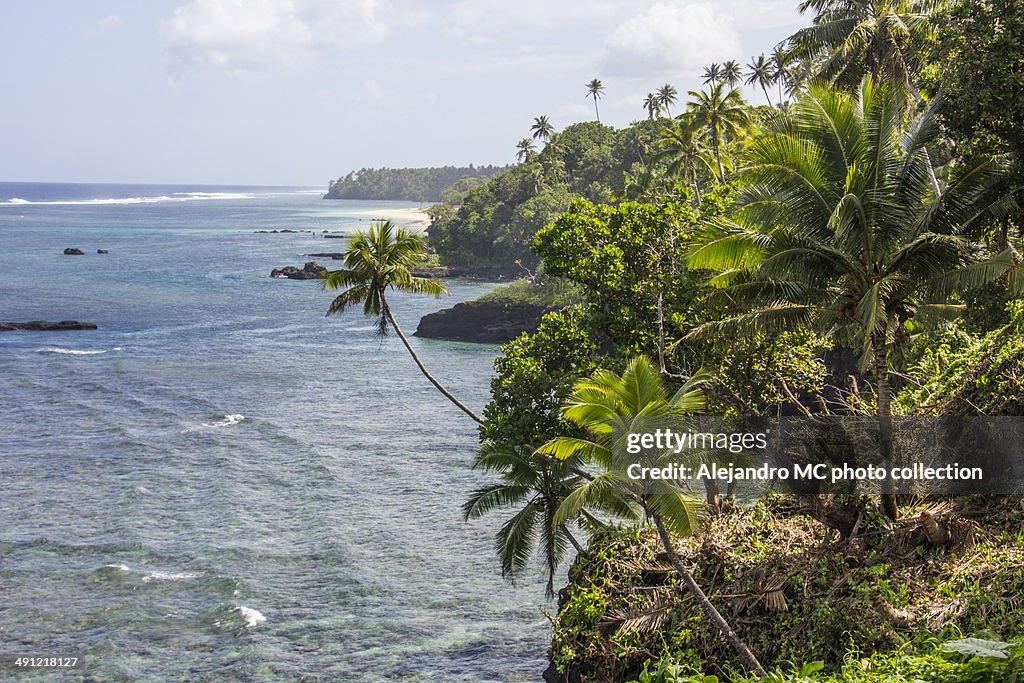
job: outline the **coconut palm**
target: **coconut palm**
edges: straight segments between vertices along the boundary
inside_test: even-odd
[[[530,138],[523,138],[516,144],[517,152],[516,157],[518,161],[525,162],[530,160],[535,150],[534,144]]]
[[[403,228],[398,228],[390,221],[374,221],[368,232],[356,231],[343,255],[344,268],[324,274],[323,287],[328,290],[345,289],[328,305],[327,316],[338,314],[358,304],[362,304],[364,315],[377,316],[377,333],[383,339],[392,328],[403,343],[424,376],[449,400],[478,423],[483,424],[483,420],[450,392],[428,371],[394,317],[387,295],[389,291],[431,295],[440,298],[448,289],[437,280],[415,277],[410,272],[425,260],[424,243],[422,237]]]
[[[730,60],[722,64],[721,79],[727,83],[729,87],[735,89],[742,81],[743,75],[742,68],[738,62],[734,60]]]
[[[793,58],[790,52],[784,45],[780,44],[774,48],[770,60],[773,70],[772,77],[778,88],[779,102],[780,109],[782,108],[783,88],[783,84],[787,70]]]
[[[554,127],[545,114],[535,118],[531,130],[533,139],[541,139],[546,142],[550,140],[555,131]]]
[[[759,662],[710,601],[675,551],[672,535],[688,536],[700,526],[704,505],[679,482],[662,479],[647,481],[630,479],[625,466],[630,461],[643,461],[643,466],[657,467],[679,459],[672,451],[630,456],[625,454],[624,439],[627,434],[647,431],[653,420],[676,420],[704,409],[704,397],[699,385],[703,380],[697,377],[670,396],[658,371],[647,357],[640,356],[630,361],[621,376],[603,369],[577,382],[563,410],[563,418],[586,433],[586,438],[562,437],[549,441],[537,451],[562,460],[578,459],[593,467],[594,475],[580,483],[560,504],[552,520],[555,525],[574,518],[591,505],[607,507],[612,500],[638,507],[646,519],[653,521],[670,562],[690,593],[699,603],[710,620],[756,672],[765,675]]]
[[[643,106],[648,113],[649,119],[654,119],[659,117],[662,109],[662,105],[660,100],[656,94],[652,93],[648,93],[643,102]]]
[[[587,97],[593,98],[595,109],[595,113],[597,122],[600,123],[600,118],[599,114],[598,101],[603,95],[604,91],[603,83],[599,79],[595,78],[585,86],[588,92]]]
[[[704,140],[707,131],[706,127],[698,123],[687,115],[674,120],[661,131],[658,143],[659,151],[655,157],[655,161],[668,161],[668,173],[684,178],[692,183],[697,203],[701,203],[701,194],[698,179],[699,167],[705,167],[712,176],[715,171],[705,154],[706,148]]]
[[[705,68],[703,74],[704,81],[703,82],[704,85],[712,85],[716,84],[722,80],[722,71],[721,66],[717,63],[712,63],[710,66]]]
[[[719,182],[724,184],[724,168],[721,155],[721,146],[728,139],[741,136],[750,119],[746,104],[738,90],[734,89],[725,90],[727,84],[722,81],[713,85],[709,91],[689,92],[692,99],[688,104],[688,111],[694,122],[707,128],[717,164]]]
[[[749,271],[750,282],[733,285],[734,295],[751,294],[755,309],[731,319],[697,328],[693,336],[739,327],[767,331],[811,326],[861,348],[863,365],[874,371],[882,461],[891,457],[890,361],[914,324],[950,309],[947,298],[933,286],[977,275],[961,268],[967,261],[969,241],[964,234],[994,203],[992,195],[1003,168],[990,159],[979,159],[953,171],[943,186],[935,182],[927,147],[936,138],[938,127],[934,104],[907,122],[906,99],[900,88],[866,78],[855,95],[839,92],[822,83],[814,84],[796,100],[789,114],[778,116],[748,148],[748,166],[742,173],[733,218],[717,222],[715,229],[689,259],[692,268]],[[890,484],[883,487],[882,505],[885,514],[894,520],[898,512]]]
[[[932,40],[936,27],[932,19],[933,13],[948,4],[948,0],[806,0],[798,7],[802,13],[812,9],[817,13],[811,26],[797,31],[789,41],[800,54],[823,60],[813,76],[825,78],[843,87],[856,88],[866,74],[881,78],[890,78],[903,85],[909,92],[916,93],[913,82],[921,67],[921,52]]]
[[[671,116],[670,106],[675,104],[678,93],[675,87],[669,84],[666,84],[657,90],[656,95],[662,107],[668,116]]]
[[[473,468],[500,475],[501,481],[475,490],[463,506],[463,512],[466,520],[479,518],[494,510],[520,508],[495,534],[495,549],[501,562],[503,576],[513,577],[523,570],[535,552],[539,551],[548,575],[547,596],[554,595],[554,576],[570,544],[579,553],[585,553],[585,549],[574,536],[566,522],[553,524],[555,513],[567,495],[584,481],[573,469],[579,464],[571,459],[563,461],[535,454],[534,449],[486,441],[481,445]]]
[[[763,53],[752,60],[748,65],[748,76],[745,83],[751,86],[756,85],[760,87],[765,95],[768,106],[772,105],[767,89],[768,86],[774,84],[774,70],[772,65]]]

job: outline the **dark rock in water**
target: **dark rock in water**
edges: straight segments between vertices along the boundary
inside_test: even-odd
[[[84,255],[84,253],[81,249],[75,248],[66,248],[63,252],[64,255]]]
[[[97,329],[97,325],[93,323],[87,323],[71,320],[58,322],[46,321],[10,322],[0,322],[0,331],[14,331],[18,330],[31,331],[59,331],[82,330],[90,330]]]
[[[284,268],[272,270],[270,277],[274,278],[283,279],[304,280],[319,279],[328,269],[313,260],[312,262],[305,263],[302,269],[292,266],[288,266]]]
[[[347,237],[346,235],[324,234],[326,235],[323,235],[324,238],[333,239],[343,239]]]
[[[109,254],[109,250],[103,249],[98,249],[97,252],[97,254]]]
[[[474,301],[459,303],[454,307],[423,316],[414,335],[427,338],[482,343],[503,343],[515,338],[524,332],[535,332],[539,326],[541,317],[547,311],[546,307],[536,304],[496,300],[492,301]]]
[[[330,258],[334,260],[341,260],[344,258],[344,254],[340,252],[323,252],[319,253],[312,253],[306,255],[322,258]]]

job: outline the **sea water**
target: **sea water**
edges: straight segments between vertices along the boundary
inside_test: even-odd
[[[324,238],[322,230],[350,232],[380,213],[415,204],[322,200],[317,189],[6,184],[0,185],[0,320],[71,319],[98,323],[98,331],[0,333],[0,680],[415,681],[539,681],[547,641],[542,578],[534,572],[513,586],[502,579],[491,545],[500,517],[464,523],[460,503],[486,478],[469,470],[477,440],[476,425],[429,386],[396,338],[375,339],[373,321],[355,311],[330,319],[323,316],[331,297],[317,282],[271,279],[270,269],[317,260],[309,253],[342,251],[345,240]],[[475,409],[485,404],[496,347],[412,339],[430,369]],[[481,294],[490,285],[453,281],[447,299],[393,295],[399,323],[411,334],[421,315]],[[71,673],[14,669],[14,656],[75,656],[80,668]],[[82,248],[84,256],[63,256],[66,247]],[[284,229],[316,232],[256,233]]]

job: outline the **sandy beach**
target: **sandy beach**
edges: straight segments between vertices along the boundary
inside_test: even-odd
[[[389,219],[398,225],[424,230],[430,224],[430,219],[425,210],[426,206],[421,208],[406,208],[378,209],[347,212],[348,215],[365,217],[369,219]]]

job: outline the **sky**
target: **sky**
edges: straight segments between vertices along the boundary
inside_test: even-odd
[[[248,184],[325,186],[331,179],[360,168],[513,163],[518,139],[527,136],[534,117],[545,113],[557,128],[595,117],[584,84],[597,77],[606,91],[599,103],[602,122],[621,127],[646,116],[641,104],[646,94],[668,82],[676,87],[683,105],[686,91],[700,88],[703,67],[733,58],[745,64],[809,21],[796,11],[797,0],[138,0],[0,0],[0,181]],[[761,91],[747,90],[752,103],[764,103]]]

